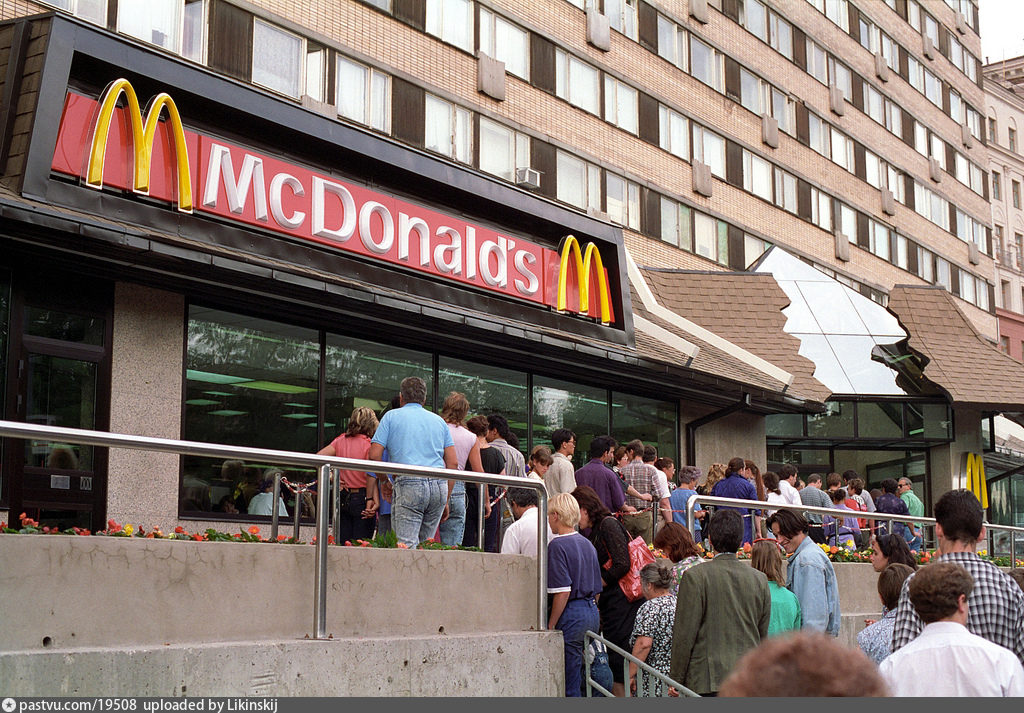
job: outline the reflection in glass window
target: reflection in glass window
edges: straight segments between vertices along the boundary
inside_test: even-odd
[[[442,154],[457,161],[469,163],[472,157],[471,132],[471,113],[467,110],[428,94],[425,103],[425,148]]]
[[[530,139],[528,135],[516,131],[481,116],[480,121],[480,169],[509,181],[515,181],[516,167],[528,167],[530,163]]]
[[[521,450],[527,455],[528,415],[530,406],[528,385],[526,372],[472,362],[446,356],[439,356],[438,388],[439,402],[443,402],[451,391],[464,393],[470,405],[469,417],[479,414],[486,415],[497,413],[504,415],[512,430],[520,439]]]
[[[107,0],[41,0],[44,4],[65,10],[78,17],[105,27],[107,22]],[[127,33],[129,30],[120,30]],[[129,0],[122,0],[123,3]]]
[[[253,54],[252,82],[294,98],[299,98],[302,93],[302,77],[305,54],[303,38],[255,18],[253,45],[261,49]]]
[[[338,54],[337,59],[337,85],[336,92],[338,115],[385,133],[389,132],[390,114],[390,80],[389,76]]]
[[[206,35],[206,22],[205,11],[207,4],[205,0],[186,0],[184,8],[182,42],[181,55],[185,58],[198,63],[205,63]]]
[[[588,452],[590,443],[596,436],[608,434],[610,429],[608,407],[608,392],[604,389],[565,382],[536,375],[533,382],[532,417],[533,428],[532,443],[551,444],[551,432],[559,428],[567,428],[576,433],[578,445],[572,462],[578,468],[589,460]]]
[[[657,450],[658,456],[672,458],[674,462],[679,462],[676,408],[675,402],[665,401],[617,392],[613,392],[611,406],[611,432],[619,443],[626,443],[634,439],[640,439],[647,445],[653,445]]]
[[[117,27],[118,31],[174,52],[178,52],[181,32],[181,14],[182,4],[181,0],[148,0],[144,2],[136,0],[133,2],[119,2],[117,9]],[[106,17],[95,20],[105,26]],[[89,7],[90,13],[97,13],[99,8]]]
[[[591,209],[596,211],[601,210],[600,175],[600,168],[559,150],[556,157],[557,199],[585,210]]]
[[[828,438],[852,437],[854,433],[854,415],[855,407],[852,402],[830,401],[825,402],[825,411],[817,414],[807,414],[807,437]]]
[[[449,43],[469,52],[473,51],[474,26],[473,21],[473,3],[469,0],[426,0],[426,31]]]
[[[277,322],[192,305],[189,311],[183,437],[190,440],[295,451],[314,452],[320,448],[317,442],[320,348],[318,332]],[[247,512],[248,503],[255,494],[261,477],[272,463],[246,463],[187,456],[182,458],[183,468],[182,511]],[[312,473],[298,476],[292,472],[290,477],[306,483],[312,479]]]
[[[556,49],[556,95],[578,107],[595,114],[600,114],[600,93],[599,70],[560,49]]]
[[[728,265],[728,239],[727,224],[710,216],[694,211],[694,253],[724,265]]]
[[[881,402],[862,402],[857,404],[858,418],[858,436],[862,438],[899,438],[903,436],[903,404],[899,402],[879,401]]]
[[[744,265],[748,267],[764,254],[772,244],[767,241],[745,233],[744,238]]]
[[[529,33],[486,8],[480,7],[480,50],[487,55],[504,63],[506,71],[523,79],[528,79]]]

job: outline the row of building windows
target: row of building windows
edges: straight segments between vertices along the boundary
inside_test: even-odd
[[[828,231],[833,231],[831,205],[834,199],[814,187],[810,210],[804,215],[798,210],[797,177],[738,144],[728,150],[726,138],[694,122],[671,107],[659,103],[656,136],[645,137],[681,159],[707,163],[712,174]],[[472,111],[432,94],[424,93],[422,135],[423,147],[511,182],[517,180],[517,169],[531,166],[531,137],[480,115],[475,126]],[[610,220],[631,229],[641,231],[641,190],[639,184],[559,149],[546,194],[583,210],[605,212]],[[559,48],[555,48],[555,94],[634,134],[640,133],[639,91],[601,71]],[[391,79],[386,73],[332,52],[334,61],[334,102],[339,116],[385,133],[391,133]],[[888,188],[899,202],[906,204],[906,190],[899,170],[865,149],[863,166],[855,158],[855,142],[819,116],[808,114],[807,145],[878,189]],[[254,44],[276,50],[275,72],[257,72],[254,59],[253,82],[281,91],[304,75],[296,63],[286,72],[280,54],[306,55],[305,83],[326,82],[328,53],[298,37],[255,18]],[[792,101],[776,88],[740,66],[739,99],[751,111],[775,115],[782,129],[794,134],[797,121]],[[697,224],[690,230],[663,228],[655,234],[673,245],[725,265],[730,265],[728,244]],[[482,36],[514,39],[488,46],[501,56],[503,47],[518,47],[524,62],[509,64],[528,74],[529,34],[482,7]],[[687,45],[668,45],[678,52],[688,45],[692,55],[680,52],[674,56],[676,66],[706,67],[694,75],[722,87],[722,61],[713,59],[717,51],[690,34]],[[949,202],[915,182],[915,210],[947,230],[951,230]],[[441,36],[464,24],[465,15],[454,12],[465,0],[446,0],[427,13],[429,26]],[[955,234],[986,249],[984,226],[957,209]],[[662,36],[685,41],[686,32],[660,15]],[[741,268],[751,262],[733,250],[732,266]],[[892,263],[890,250],[861,245]],[[836,216],[852,216],[855,212],[843,203]],[[859,245],[848,219],[844,233]],[[728,155],[734,155],[739,163],[727,172]],[[313,88],[316,100],[324,100],[328,92]],[[474,152],[474,136],[480,149]]]

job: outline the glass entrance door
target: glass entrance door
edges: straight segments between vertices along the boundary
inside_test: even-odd
[[[110,317],[101,304],[90,305],[89,290],[73,297],[79,304],[69,305],[69,294],[64,299],[33,295],[31,288],[25,291],[16,289],[12,323],[12,356],[9,368],[11,391],[7,406],[16,420],[42,425],[107,431],[109,421],[109,367]],[[74,526],[95,530],[104,528],[106,509],[107,449],[48,439],[34,439],[8,443],[5,454],[11,476],[11,503],[12,522],[22,511],[42,525],[64,529]]]

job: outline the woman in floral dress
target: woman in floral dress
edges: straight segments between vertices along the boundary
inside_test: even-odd
[[[668,591],[675,578],[667,560],[662,559],[643,567],[640,574],[643,594],[646,600],[637,613],[630,641],[633,656],[667,676],[671,661],[672,636],[676,609],[676,596]],[[631,660],[629,667],[631,693],[639,697],[655,697],[667,695],[667,689],[662,682],[645,670],[638,672],[639,666]]]
[[[677,595],[680,580],[687,569],[702,562],[701,554],[690,533],[684,526],[674,522],[665,524],[656,534],[653,543],[654,548],[661,551],[664,556],[673,563],[673,576],[669,591],[673,596]]]

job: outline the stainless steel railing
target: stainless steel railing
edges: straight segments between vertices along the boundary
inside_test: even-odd
[[[629,674],[629,663],[635,663],[640,671],[644,671],[665,685],[666,692],[668,687],[674,687],[681,697],[701,697],[696,693],[632,655],[632,653],[623,649],[597,633],[587,630],[584,635],[584,679],[587,690],[587,697],[592,697],[592,689],[596,689],[606,697],[612,697],[613,693],[591,677],[591,662],[585,657],[591,641],[599,641],[608,649],[615,651],[623,657],[623,677],[626,697],[630,697]]]
[[[875,512],[858,511],[774,502],[717,497],[695,494],[687,501],[686,510],[687,527],[693,534],[696,520],[695,510],[699,504],[741,507],[762,510],[778,510],[782,509],[848,518],[852,517],[870,520],[882,520],[919,523],[933,528],[937,521],[933,518]],[[1010,568],[1016,567],[1015,543],[1013,533],[1024,533],[1024,527],[995,524],[984,522],[983,527],[989,531],[1010,531]]]
[[[542,528],[547,510],[547,491],[543,481],[532,478],[496,475],[467,471],[433,468],[388,462],[324,456],[296,452],[140,436],[0,420],[0,436],[23,439],[47,439],[71,443],[209,457],[258,459],[277,464],[317,469],[316,550],[314,573],[314,594],[313,639],[327,639],[326,620],[328,521],[331,470],[335,468],[368,471],[380,474],[461,480],[470,483],[489,484],[538,490]],[[537,539],[538,556],[537,609],[538,630],[547,630],[547,538],[540,535]],[[277,513],[276,499],[271,512]]]

